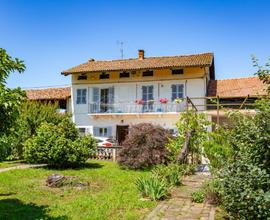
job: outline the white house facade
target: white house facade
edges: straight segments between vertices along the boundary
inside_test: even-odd
[[[73,120],[82,132],[90,133],[96,136],[115,137],[120,143],[123,141],[129,126],[143,122],[148,122],[159,125],[169,129],[176,130],[175,124],[179,117],[179,114],[185,110],[185,97],[195,98],[193,102],[200,110],[204,110],[204,99],[195,99],[206,96],[208,81],[214,78],[214,63],[213,54],[209,53],[184,56],[158,57],[144,58],[144,50],[139,50],[139,54],[138,58],[132,59],[105,61],[95,61],[92,59],[85,63],[63,72],[64,75],[72,74],[71,101],[71,109]]]

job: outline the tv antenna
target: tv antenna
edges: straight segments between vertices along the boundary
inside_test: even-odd
[[[122,41],[117,41],[117,45],[120,45],[120,51],[121,59],[125,58],[124,57],[124,52],[123,48],[124,42]]]

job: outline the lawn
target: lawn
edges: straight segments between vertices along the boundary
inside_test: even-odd
[[[29,220],[34,219],[125,219],[142,219],[152,208],[156,206],[156,202],[142,200],[133,182],[140,176],[148,175],[148,171],[136,171],[120,169],[117,164],[110,162],[90,161],[85,168],[77,169],[56,170],[44,168],[35,168],[20,170],[13,170],[0,173],[0,219],[25,219]],[[89,188],[81,190],[72,188],[50,188],[46,186],[45,181],[48,175],[54,173],[60,173],[69,176],[76,176],[82,180],[90,183]]]

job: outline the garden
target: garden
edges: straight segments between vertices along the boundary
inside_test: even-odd
[[[142,219],[157,205],[159,200],[167,200],[171,198],[174,189],[182,189],[184,178],[195,173],[202,162],[202,155],[210,160],[211,179],[207,180],[202,186],[191,193],[193,203],[209,203],[219,207],[217,214],[219,219],[270,219],[270,213],[270,86],[270,82],[268,66],[264,67],[258,65],[258,61],[254,58],[254,65],[258,68],[257,75],[269,87],[268,96],[263,97],[256,102],[256,114],[244,115],[236,111],[226,113],[231,122],[230,126],[217,126],[213,132],[208,132],[208,126],[211,126],[205,114],[198,114],[193,108],[181,114],[177,123],[178,133],[174,138],[166,128],[148,123],[143,123],[132,126],[120,152],[117,163],[107,161],[88,160],[96,153],[96,142],[91,135],[80,136],[75,124],[71,122],[69,114],[57,114],[57,104],[34,102],[27,101],[24,91],[19,88],[15,89],[7,89],[5,81],[12,72],[22,72],[26,69],[23,61],[10,57],[4,49],[0,49],[0,162],[0,169],[12,167],[24,164],[47,164],[43,167],[11,170],[0,173],[0,219]]]

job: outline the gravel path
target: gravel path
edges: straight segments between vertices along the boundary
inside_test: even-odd
[[[0,173],[3,172],[10,171],[8,170],[23,169],[31,168],[40,167],[48,166],[45,164],[23,164],[25,165],[21,165],[10,167],[4,168],[0,168]]]

